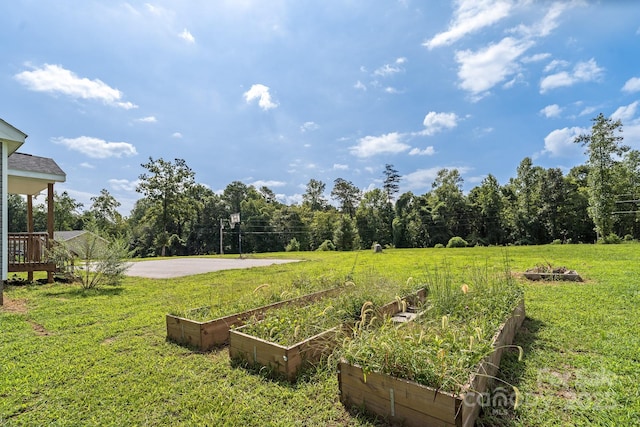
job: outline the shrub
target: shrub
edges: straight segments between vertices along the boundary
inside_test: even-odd
[[[300,244],[295,237],[290,240],[289,244],[286,245],[285,250],[287,252],[295,252],[300,251]]]
[[[632,242],[634,239],[632,235],[630,234],[626,234],[624,237],[624,241],[627,242]]]
[[[447,248],[454,248],[467,247],[468,245],[467,241],[466,241],[462,238],[458,236],[455,236],[450,239],[447,245]]]
[[[616,234],[614,232],[603,238],[603,243],[608,244],[618,244],[622,242],[622,239]]]
[[[318,247],[317,251],[333,251],[337,249],[332,241],[327,239]]]
[[[54,247],[49,255],[59,267],[65,265],[69,274],[79,281],[83,289],[89,289],[98,288],[104,285],[116,286],[120,284],[124,278],[124,274],[128,266],[126,259],[131,255],[128,249],[128,243],[121,239],[108,241],[92,233],[79,244],[74,246],[72,251],[67,245],[59,243]],[[75,263],[76,259],[82,265],[76,271]]]
[[[551,242],[553,243],[551,244],[558,245],[562,244],[562,241],[559,239],[555,239]]]
[[[438,249],[446,247],[441,243],[438,243],[434,245],[434,248],[438,248]]]

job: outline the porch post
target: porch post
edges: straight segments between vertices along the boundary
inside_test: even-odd
[[[34,232],[33,215],[33,195],[27,195],[27,232],[31,234]],[[34,259],[33,254],[35,250],[32,244],[33,243],[31,239],[27,239],[28,244],[25,255],[29,257],[28,259]],[[30,269],[27,273],[27,279],[29,282],[33,281],[33,271]]]
[[[54,229],[54,198],[53,183],[48,183],[48,212],[47,219],[48,241],[48,245],[47,249],[50,249],[53,243]],[[48,283],[53,283],[53,271],[48,271],[47,273]]]

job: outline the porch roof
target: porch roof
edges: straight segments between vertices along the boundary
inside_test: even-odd
[[[35,195],[46,189],[49,183],[61,182],[65,182],[66,178],[66,174],[57,164],[53,159],[15,152],[8,157],[8,193],[13,194],[18,194]]]
[[[25,141],[28,135],[26,134],[0,118],[0,142],[6,142],[8,149],[8,154],[15,152]]]

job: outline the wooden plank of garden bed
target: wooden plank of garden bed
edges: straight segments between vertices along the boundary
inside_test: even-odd
[[[337,342],[336,338],[339,330],[347,326],[343,325],[334,327],[288,347],[243,333],[244,325],[229,332],[229,353],[231,358],[241,358],[254,363],[270,367],[283,374],[291,381],[295,380],[298,373],[305,364],[314,363],[320,360],[322,356],[333,350]],[[377,310],[380,315],[394,315],[402,309],[398,301],[394,301],[383,306]],[[421,301],[425,299],[426,289],[422,289],[402,299],[414,297]]]
[[[372,412],[383,416],[393,422],[409,426],[422,426],[426,425],[447,426],[455,426],[457,422],[458,409],[461,402],[459,398],[451,394],[440,392],[434,389],[412,382],[373,372],[366,374],[366,379],[361,367],[342,362],[338,365],[340,396],[342,402],[348,406],[357,406],[362,405]]]
[[[473,426],[480,412],[482,400],[479,395],[487,390],[490,381],[497,373],[505,347],[512,344],[516,333],[526,317],[524,300],[521,300],[512,312],[510,316],[501,326],[494,336],[493,341],[493,346],[496,350],[486,357],[480,364],[477,370],[481,375],[473,374],[470,379],[469,391],[465,397],[465,403],[462,407],[462,426]]]
[[[291,346],[285,346],[243,333],[241,328],[230,331],[229,357],[233,359],[240,358],[251,363],[269,367],[286,376],[288,380],[293,381],[302,367],[309,363],[314,363],[320,360],[321,356],[332,350],[336,340],[335,338],[339,328],[332,328],[302,341]]]
[[[432,425],[449,425],[473,427],[480,411],[482,401],[481,396],[487,389],[489,380],[488,376],[495,376],[504,350],[503,346],[512,344],[516,332],[525,318],[524,299],[514,309],[509,317],[499,328],[492,341],[495,350],[479,364],[477,371],[483,375],[470,375],[470,382],[464,389],[468,391],[457,396],[409,381],[378,373],[368,373],[365,377],[360,367],[351,365],[343,361],[339,363],[338,376],[342,402],[349,406],[363,406],[374,413],[389,418],[392,422],[410,426]]]
[[[177,343],[193,346],[202,351],[207,351],[217,346],[223,345],[229,341],[229,331],[231,327],[241,325],[253,316],[258,316],[269,310],[275,309],[287,305],[299,305],[339,293],[343,288],[337,287],[308,294],[300,297],[278,302],[243,312],[230,315],[204,322],[197,321],[182,317],[169,314],[166,315],[167,334],[167,338]]]

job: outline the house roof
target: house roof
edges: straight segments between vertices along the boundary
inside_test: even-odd
[[[66,179],[66,174],[57,164],[53,159],[15,152],[8,159],[8,192],[12,194],[20,194],[35,195],[47,188],[48,183],[57,182],[64,182]]]
[[[73,230],[71,231],[54,231],[54,240],[60,242],[65,242],[69,240],[71,240],[87,232],[86,230]]]
[[[16,151],[25,141],[28,135],[13,126],[2,119],[0,119],[0,142],[6,142],[8,147],[9,153],[10,154]]]

